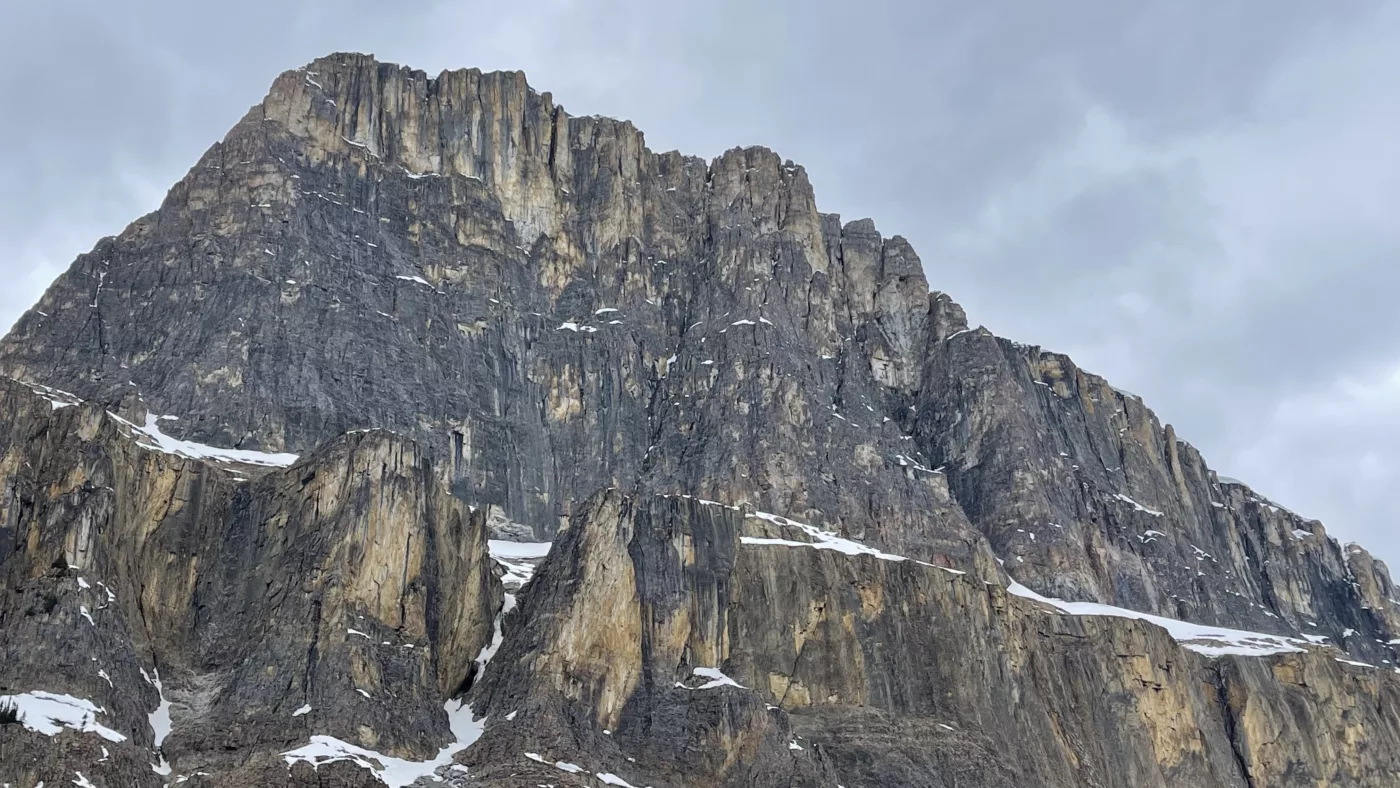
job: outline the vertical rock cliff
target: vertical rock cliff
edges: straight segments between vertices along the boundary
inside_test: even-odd
[[[485,518],[451,496],[410,442],[381,431],[340,437],[287,469],[202,459],[186,445],[176,455],[122,418],[51,392],[45,397],[16,382],[0,379],[0,557],[6,593],[0,600],[0,696],[32,714],[0,733],[0,778],[23,785],[66,782],[77,772],[106,776],[108,785],[159,785],[162,772],[240,774],[252,785],[265,770],[278,779],[288,771],[279,753],[303,743],[314,732],[404,757],[430,758],[450,736],[442,704],[472,679],[475,658],[490,641],[501,592],[485,550]],[[111,737],[40,731],[45,701],[98,706],[85,716],[113,732]]]
[[[1289,648],[1230,649],[1181,631],[1114,615],[1062,616],[1029,593],[986,583],[970,575],[872,549],[775,515],[679,497],[630,498],[608,490],[584,507],[526,588],[512,631],[477,697],[493,721],[467,762],[502,785],[535,785],[580,751],[595,768],[615,771],[634,784],[756,785],[1123,786],[1384,785],[1400,770],[1399,683],[1382,674],[1343,664],[1327,651]]]
[[[128,785],[407,784],[439,778],[461,785],[1234,786],[1393,785],[1400,752],[1396,702],[1400,604],[1385,565],[1235,481],[1221,478],[1140,400],[1055,354],[976,329],[905,240],[819,211],[804,169],[763,148],[732,149],[713,161],[651,151],[630,122],[570,115],[516,73],[422,72],[342,53],[287,73],[148,215],[78,259],[0,343],[0,696],[22,705],[19,723],[0,726],[0,781]],[[533,580],[508,545],[488,554],[488,530],[549,549]]]

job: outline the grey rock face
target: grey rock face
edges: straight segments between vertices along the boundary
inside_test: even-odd
[[[1392,676],[1342,665],[1328,650],[1210,659],[1184,649],[1158,627],[1117,617],[1063,617],[976,578],[917,562],[813,547],[791,538],[775,542],[770,522],[728,507],[677,497],[628,498],[613,490],[591,499],[525,588],[502,649],[477,688],[476,700],[490,722],[483,740],[466,755],[473,770],[509,786],[539,784],[558,760],[621,776],[634,785],[1225,786],[1331,784],[1382,785],[1400,769],[1400,725],[1388,709],[1400,687]],[[1365,730],[1369,746],[1349,751],[1335,736],[1344,729]],[[1358,700],[1344,712],[1324,699],[1335,694]],[[544,754],[544,766],[522,753]]]
[[[158,704],[139,669],[159,667],[178,725],[160,749],[185,776],[211,763],[229,785],[284,780],[354,785],[373,776],[355,764],[286,765],[280,755],[316,732],[407,759],[430,759],[449,735],[441,704],[462,689],[492,718],[486,736],[463,757],[483,785],[584,780],[522,756],[520,747],[548,747],[601,768],[633,756],[656,785],[880,784],[941,785],[1384,785],[1395,740],[1387,675],[1368,683],[1328,653],[1389,671],[1397,661],[1397,595],[1384,565],[1238,483],[1221,479],[1140,401],[1057,355],[976,330],[905,240],[819,211],[803,169],[762,148],[733,149],[711,162],[650,149],[629,122],[569,115],[515,73],[446,72],[435,78],[360,55],[335,55],[289,73],[170,191],[162,207],[80,257],[0,343],[0,375],[67,391],[86,403],[58,409],[16,382],[0,388],[0,568],[14,592],[0,611],[9,651],[0,694],[31,686],[66,647],[74,666],[53,686],[99,703],[143,751],[112,754],[113,778],[150,781],[144,712]],[[1205,661],[1143,623],[1055,616],[995,591],[1012,578],[1047,596],[1109,604],[1200,623],[1312,638],[1341,650]],[[737,536],[792,537],[722,509],[662,496],[682,495],[784,515],[913,560],[899,563],[796,547],[791,555],[738,548]],[[483,679],[476,662],[504,602],[482,545],[493,536],[560,542],[503,622],[503,640]],[[304,455],[287,471],[205,462],[149,452],[109,410],[136,425],[161,414],[163,431],[213,446]],[[55,745],[102,757],[92,736],[44,740],[0,730],[0,752],[67,769]],[[115,589],[111,620],[74,613],[71,563]],[[695,692],[687,668],[725,664],[747,689]],[[528,736],[500,725],[506,703],[531,711]],[[77,663],[101,655],[112,684]],[[1357,737],[1389,742],[1380,754],[1359,752]],[[822,744],[791,750],[792,735]]]
[[[105,710],[99,722],[126,738],[121,742],[65,731],[53,739],[12,725],[0,732],[0,778],[22,784],[68,782],[76,771],[110,785],[161,785],[152,767],[166,759],[176,775],[219,774],[222,785],[273,784],[288,773],[279,753],[303,745],[311,733],[330,735],[390,754],[426,760],[439,750],[447,733],[442,700],[471,680],[476,655],[489,641],[501,591],[484,549],[485,521],[450,495],[408,442],[382,431],[344,436],[284,471],[181,458],[139,445],[126,424],[90,404],[53,409],[51,402],[13,381],[0,379],[0,531],[8,537],[0,559],[7,594],[0,601],[0,696],[51,691],[90,701]],[[162,689],[173,727],[159,747],[149,714],[160,707]]]
[[[977,331],[958,335],[935,348],[928,366],[915,436],[934,461],[946,468],[954,496],[1019,580],[1052,596],[1101,601],[1172,617],[1262,631],[1299,632],[1329,639],[1358,657],[1376,662],[1396,660],[1388,644],[1397,628],[1395,593],[1385,570],[1358,546],[1342,546],[1316,521],[1307,520],[1260,497],[1238,481],[1218,478],[1192,446],[1178,439],[1170,426],[1163,428],[1138,397],[1112,388],[1102,379],[1077,369],[1067,357],[1020,345]]]
[[[464,499],[497,506],[547,537],[576,501],[603,486],[624,485],[763,499],[768,507],[845,523],[861,531],[886,523],[890,539],[950,562],[991,561],[937,474],[912,472],[898,457],[918,454],[894,421],[883,421],[903,396],[877,382],[913,379],[928,330],[929,299],[917,259],[902,240],[884,242],[867,221],[847,226],[817,213],[804,171],[761,149],[734,150],[713,164],[645,150],[640,133],[624,122],[569,118],[515,75],[458,72],[437,78],[344,55],[280,77],[272,91],[171,193],[162,209],[86,256],[4,342],[0,364],[10,375],[66,387],[85,399],[114,403],[141,397],[146,408],[178,416],[181,437],[245,448],[305,451],[349,429],[380,427],[406,432],[437,448]],[[910,314],[879,315],[889,305],[909,305]]]

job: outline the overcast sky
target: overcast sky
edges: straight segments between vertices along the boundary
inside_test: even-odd
[[[735,145],[764,144],[807,166],[822,207],[909,237],[924,258],[931,286],[950,292],[977,322],[1005,336],[1070,353],[1081,366],[1137,393],[1218,469],[1400,565],[1400,432],[1400,142],[1400,4],[1366,0],[1100,0],[781,2],[718,0],[696,3],[542,0],[476,2],[240,0],[236,5],[140,0],[5,0],[0,15],[0,328],[8,327],[72,258],[158,204],[166,189],[265,92],[276,74],[332,51],[359,50],[435,73],[446,68],[520,69],[573,113],[628,117],[646,132],[650,147],[710,156]]]

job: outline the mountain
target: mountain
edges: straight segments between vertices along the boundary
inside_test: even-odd
[[[710,786],[1383,786],[1400,775],[1400,600],[1383,563],[1237,482],[1220,477],[1140,400],[1055,354],[974,328],[906,241],[819,211],[804,169],[763,148],[732,149],[713,161],[651,151],[629,122],[569,115],[517,73],[445,72],[437,77],[343,53],[290,72],[170,192],[160,208],[78,259],[0,343],[0,701],[17,707],[17,722],[0,726],[0,779],[18,785],[213,785]]]

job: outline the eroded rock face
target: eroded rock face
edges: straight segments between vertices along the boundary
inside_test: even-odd
[[[1343,664],[1326,648],[1274,656],[1209,658],[1182,648],[1158,626],[1122,618],[1066,616],[973,577],[911,560],[848,553],[773,537],[772,526],[741,511],[688,498],[655,496],[633,499],[612,490],[589,501],[523,592],[504,645],[475,696],[492,722],[467,763],[507,785],[532,785],[556,772],[553,762],[577,763],[590,772],[615,772],[634,785],[1240,786],[1329,784],[1382,785],[1400,769],[1400,724],[1393,712],[1400,690],[1394,675]]]
[[[1141,399],[1075,367],[1067,357],[999,339],[981,330],[958,335],[932,349],[914,436],[946,471],[953,495],[1019,580],[1052,596],[1100,601],[1179,618],[1264,631],[1295,632],[1329,639],[1360,658],[1386,665],[1396,660],[1388,644],[1398,627],[1396,595],[1385,568],[1356,545],[1342,546],[1319,524],[1273,504],[1237,481],[1216,476],[1195,449],[1160,424]]]
[[[1393,691],[1400,606],[1386,566],[1235,481],[1222,479],[1140,401],[1057,355],[976,330],[905,240],[819,211],[804,169],[762,148],[732,149],[713,161],[650,151],[630,123],[570,115],[516,73],[447,72],[435,77],[359,55],[335,55],[279,77],[266,97],[171,190],[161,208],[79,258],[0,344],[0,391],[0,568],[9,590],[0,611],[0,695],[46,687],[92,701],[125,745],[91,734],[0,730],[0,762],[24,764],[17,784],[97,775],[149,785],[162,752],[178,775],[218,774],[222,785],[375,783],[375,772],[350,760],[288,768],[281,755],[316,734],[410,761],[456,757],[472,767],[438,777],[487,785],[596,783],[521,753],[584,759],[590,768],[666,785],[1388,785],[1396,751]],[[1014,579],[1048,596],[1311,640],[1319,647],[1271,657],[1201,658],[1147,623],[1059,615],[1000,591]],[[484,552],[487,528],[500,538],[559,541],[530,586],[505,595]],[[175,456],[145,447],[141,423],[204,445],[303,455],[285,470]],[[466,753],[449,752],[444,700],[464,689],[490,730]],[[866,544],[856,555],[805,546],[812,534],[747,512],[775,512]],[[157,752],[146,714],[157,707],[156,668],[176,724]],[[723,668],[743,686],[702,689],[693,668]]]
[[[447,72],[435,78],[359,55],[335,55],[279,77],[271,91],[170,193],[162,207],[79,259],[0,345],[0,371],[118,408],[180,416],[168,428],[186,438],[227,446],[305,452],[353,428],[389,428],[414,437],[445,471],[459,497],[528,526],[543,540],[557,531],[575,503],[603,487],[699,495],[815,521],[910,556],[994,577],[998,555],[1014,577],[1046,594],[1107,602],[1207,622],[1328,637],[1361,659],[1395,661],[1396,603],[1386,572],[1363,569],[1317,526],[1217,480],[1201,458],[1141,403],[1058,356],[974,331],[949,296],[928,290],[924,266],[903,238],[883,238],[868,219],[848,223],[819,212],[804,170],[761,148],[731,150],[713,162],[647,150],[642,134],[626,122],[570,116],[516,73]]]
[[[693,667],[720,667],[730,651],[730,577],[737,556],[740,520],[731,509],[660,496],[635,499],[607,490],[586,502],[521,595],[518,612],[507,618],[504,644],[476,689],[477,705],[489,720],[486,735],[466,756],[466,763],[489,784],[532,785],[560,774],[554,762],[579,763],[590,773],[616,773],[635,785],[749,785],[814,784],[830,772],[789,748],[793,733],[786,716],[769,710],[762,695],[689,689]],[[543,763],[525,756],[526,751],[541,755]]]
[[[139,395],[153,412],[181,416],[170,428],[185,438],[241,448],[306,451],[349,429],[380,427],[403,431],[436,450],[465,500],[495,506],[547,538],[576,502],[602,487],[641,484],[669,492],[690,487],[717,499],[760,499],[770,508],[840,521],[859,531],[880,528],[904,548],[956,564],[990,560],[938,474],[910,470],[918,452],[887,414],[906,403],[890,385],[914,381],[931,332],[930,299],[918,259],[902,239],[883,240],[868,220],[848,224],[818,213],[804,170],[763,149],[732,150],[714,163],[648,151],[630,123],[569,116],[514,74],[449,73],[436,79],[360,56],[336,56],[280,77],[269,95],[173,189],[161,209],[83,257],[0,347],[0,368],[18,378],[47,382],[88,399],[117,404]]]
[[[151,768],[164,757],[177,775],[218,774],[225,785],[274,784],[288,775],[280,753],[304,744],[310,734],[323,734],[404,758],[426,759],[437,752],[448,732],[442,702],[469,681],[475,658],[490,639],[501,590],[485,552],[485,519],[451,496],[412,443],[382,431],[345,435],[289,468],[272,470],[187,459],[139,445],[128,426],[99,408],[80,404],[59,408],[21,384],[0,379],[0,527],[5,597],[0,602],[0,658],[5,666],[0,696],[47,690],[89,700],[106,710],[100,722],[128,739],[119,743],[88,734],[39,735],[12,725],[0,732],[0,757],[7,781],[65,783],[78,771],[101,784],[160,785],[163,781]],[[148,714],[161,706],[157,680],[170,706],[171,729],[159,748]]]

